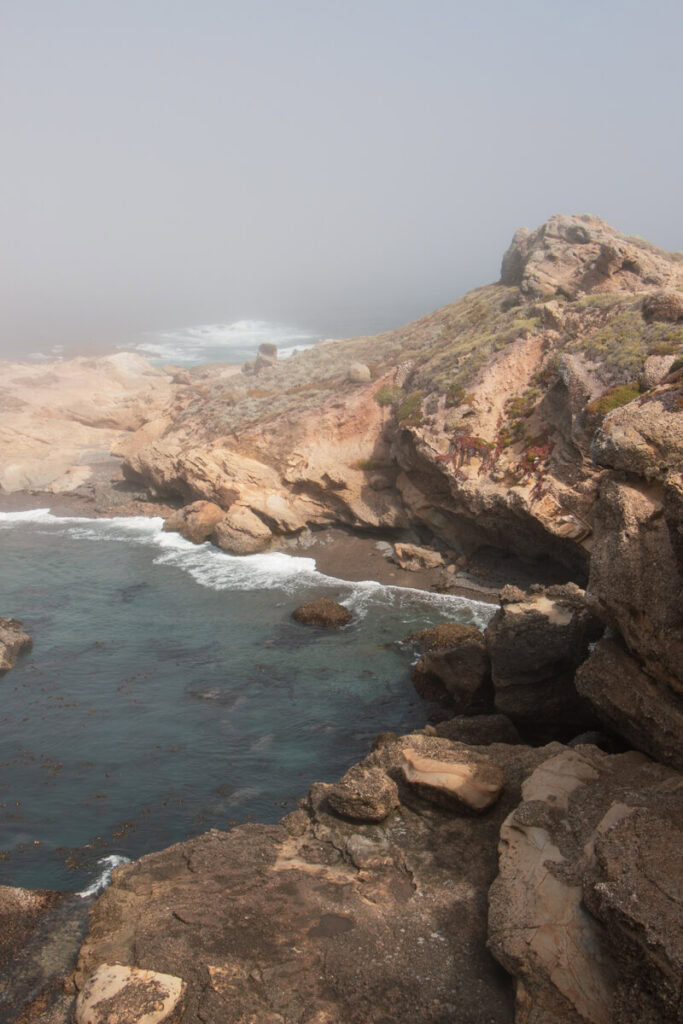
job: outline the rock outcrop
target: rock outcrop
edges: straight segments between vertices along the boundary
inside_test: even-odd
[[[118,963],[181,977],[188,985],[182,1024],[228,1020],[261,1021],[276,1024],[347,1024],[368,1019],[431,1024],[454,1017],[466,1024],[512,1024],[512,986],[486,949],[488,887],[497,873],[496,844],[501,823],[519,801],[521,782],[538,764],[564,749],[557,744],[545,749],[494,745],[485,754],[505,777],[499,801],[482,814],[468,815],[426,801],[403,778],[404,749],[431,760],[459,763],[482,754],[447,740],[418,733],[385,742],[358,766],[357,773],[381,771],[396,782],[401,803],[379,824],[346,820],[330,808],[330,797],[337,787],[317,783],[299,809],[275,826],[245,825],[226,833],[214,831],[117,869],[112,884],[92,909],[89,936],[82,947],[75,982],[81,988],[102,964]]]
[[[0,618],[0,676],[15,666],[18,657],[23,653],[29,651],[32,647],[33,642],[31,636],[23,630],[23,625],[20,621],[10,618]]]
[[[454,623],[446,623],[423,631],[409,638],[423,654],[413,670],[413,681],[419,694],[429,699],[445,700],[456,713],[484,709],[491,703],[490,662],[483,634],[475,627]]]
[[[198,501],[185,506],[167,518],[164,524],[164,530],[180,533],[184,538],[198,544],[205,542],[213,533],[219,522],[223,519],[225,514],[223,509],[214,503],[205,501]]]
[[[489,892],[489,947],[516,980],[517,1021],[569,1024],[579,1020],[597,1024],[633,1024],[637,1021],[675,1020],[680,1007],[683,940],[680,925],[680,893],[676,887],[676,837],[681,821],[681,776],[634,753],[608,756],[587,745],[559,753],[536,768],[522,786],[522,802],[507,818],[501,829],[499,874]],[[667,829],[672,843],[662,842]]]
[[[589,645],[601,636],[605,626],[586,609],[584,592],[572,584],[525,593],[513,587],[505,588],[501,594],[502,605],[485,630],[486,646],[490,656],[495,708],[529,734],[562,736],[566,739],[597,722],[588,705],[579,695],[574,684],[575,671],[588,655]]]

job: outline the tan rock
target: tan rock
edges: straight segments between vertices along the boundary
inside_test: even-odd
[[[198,501],[186,506],[169,516],[164,525],[164,530],[179,533],[186,539],[198,544],[205,542],[225,515],[224,509],[214,503],[206,501]]]
[[[95,972],[78,995],[74,1015],[75,1024],[173,1024],[180,1020],[186,985],[179,977],[117,964],[102,964]]]
[[[15,619],[7,618],[0,618],[0,675],[14,666],[19,655],[31,649],[33,641],[30,635],[23,630],[21,622]]]
[[[272,539],[272,533],[266,524],[248,507],[237,504],[232,507],[215,526],[212,536],[212,541],[219,547],[230,554],[241,555],[253,554],[263,551],[268,547]]]
[[[460,809],[464,808],[478,812],[486,811],[497,801],[504,783],[504,777],[499,767],[492,761],[484,757],[467,761],[443,761],[423,756],[411,748],[404,748],[402,769],[405,780],[427,799]]]
[[[366,364],[355,362],[349,365],[347,373],[348,380],[354,383],[368,383],[371,379],[371,373]]]
[[[415,571],[437,568],[443,565],[443,558],[439,552],[428,548],[406,543],[394,543],[395,562],[404,570]]]

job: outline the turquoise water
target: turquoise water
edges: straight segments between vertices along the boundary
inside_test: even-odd
[[[207,545],[198,547],[162,530],[160,519],[60,520],[43,511],[0,514],[0,615],[19,617],[34,636],[34,647],[0,683],[0,883],[80,891],[94,883],[111,856],[133,858],[211,828],[249,819],[272,823],[293,807],[314,780],[333,780],[368,751],[379,730],[405,731],[424,724],[427,710],[410,683],[410,656],[393,644],[412,631],[445,619],[484,624],[493,608],[463,599],[370,584],[348,584],[319,575],[312,560],[278,554],[233,558]],[[297,625],[290,614],[301,602],[323,594],[342,600],[356,616],[344,631],[326,632]]]

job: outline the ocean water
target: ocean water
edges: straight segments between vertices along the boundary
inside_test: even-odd
[[[166,363],[187,366],[218,362],[233,364],[240,364],[255,357],[259,347],[264,341],[277,344],[279,358],[285,358],[300,350],[312,347],[318,339],[317,335],[307,331],[265,321],[242,320],[225,324],[209,324],[156,332],[148,334],[133,347],[157,366]]]
[[[34,635],[34,647],[0,683],[0,883],[93,893],[116,864],[212,828],[249,820],[273,822],[292,809],[314,780],[333,781],[368,751],[375,735],[383,730],[405,731],[424,724],[427,710],[410,683],[410,654],[394,643],[415,630],[445,620],[485,625],[494,607],[460,598],[365,583],[345,583],[319,574],[312,559],[270,553],[236,559],[208,545],[196,546],[161,529],[162,520],[138,518],[95,520],[55,517],[45,510],[0,514],[0,615],[19,617]],[[290,614],[301,602],[324,594],[343,601],[354,613],[354,622],[341,631],[327,632],[296,624]]]

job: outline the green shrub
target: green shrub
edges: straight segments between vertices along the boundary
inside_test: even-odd
[[[422,422],[421,404],[423,396],[423,392],[417,391],[411,394],[401,402],[396,412],[398,423],[403,426],[419,426]]]
[[[400,401],[402,394],[401,389],[393,386],[383,385],[374,395],[375,400],[380,407],[392,406],[396,406]]]
[[[636,384],[626,384],[613,388],[586,406],[586,411],[590,416],[598,418],[602,420],[608,413],[632,401],[640,395],[640,391]]]

